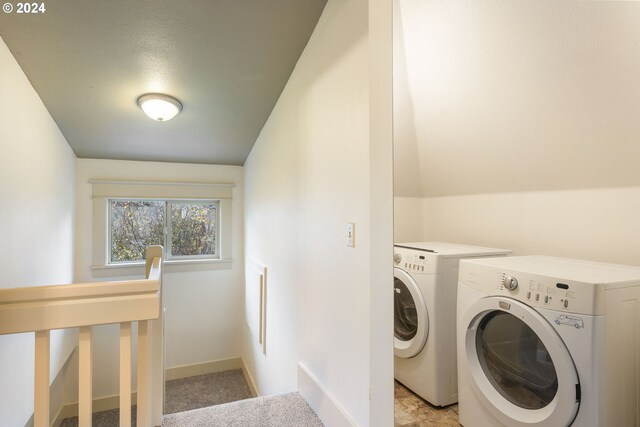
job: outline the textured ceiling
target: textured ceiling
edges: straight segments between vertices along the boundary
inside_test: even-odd
[[[15,57],[78,157],[225,164],[243,164],[288,79],[324,8],[327,0],[204,0],[192,1],[112,0],[106,1],[57,0],[46,2],[47,12],[37,15],[0,14],[0,35]],[[185,105],[182,113],[169,122],[156,122],[146,117],[136,104],[137,97],[148,92],[166,93],[178,98]]]

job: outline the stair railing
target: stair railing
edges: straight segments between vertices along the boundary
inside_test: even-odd
[[[161,426],[164,397],[164,357],[162,307],[162,266],[163,246],[149,246],[146,252],[146,279],[136,280],[0,289],[0,335],[30,332],[35,332],[34,427],[49,427],[50,407],[49,387],[50,345],[50,330],[79,327],[79,427],[92,427],[92,326],[107,324],[120,324],[120,427],[131,427],[132,367],[132,322],[138,322],[137,377],[137,427]]]

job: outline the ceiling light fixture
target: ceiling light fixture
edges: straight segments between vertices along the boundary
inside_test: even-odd
[[[182,104],[176,99],[167,95],[153,93],[155,94],[145,94],[140,97],[137,102],[141,109],[152,119],[158,121],[168,121],[177,115],[183,108]]]

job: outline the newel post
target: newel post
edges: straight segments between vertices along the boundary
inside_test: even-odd
[[[164,316],[164,306],[162,296],[162,269],[160,269],[161,273],[159,279],[159,317],[148,322],[148,336],[149,377],[148,388],[149,386],[150,420],[152,426],[158,426],[162,424],[162,418],[164,402]],[[161,263],[163,258],[163,246],[148,246],[146,254],[146,276],[148,279],[152,266],[156,263]]]
[[[153,264],[154,258],[158,257],[163,260],[163,246],[159,245],[154,245],[152,246],[148,246],[146,250],[146,267],[145,278],[149,278],[150,271]]]

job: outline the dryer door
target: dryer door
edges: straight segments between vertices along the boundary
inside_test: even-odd
[[[399,268],[394,268],[394,352],[397,357],[408,358],[416,356],[422,349],[426,342],[429,330],[429,322],[427,308],[425,300],[415,280],[405,271]]]
[[[580,387],[576,369],[570,354],[561,338],[549,322],[531,307],[513,299],[501,297],[488,297],[477,301],[466,313],[463,320],[467,327],[464,342],[464,351],[472,378],[470,382],[477,397],[494,417],[509,426],[548,427],[569,426],[575,418],[580,404]]]

